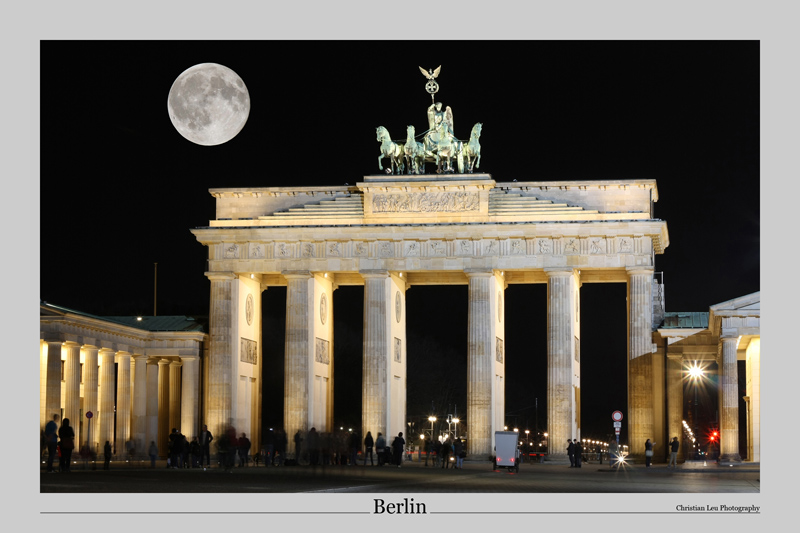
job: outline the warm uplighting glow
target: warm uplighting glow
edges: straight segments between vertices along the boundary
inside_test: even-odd
[[[434,416],[429,416],[428,420],[431,422],[436,422],[437,420],[438,419]]]

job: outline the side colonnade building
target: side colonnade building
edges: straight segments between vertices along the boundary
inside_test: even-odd
[[[41,429],[55,414],[68,419],[76,434],[76,457],[79,448],[87,444],[92,451],[102,453],[104,442],[110,441],[116,457],[128,456],[131,447],[137,457],[145,456],[151,441],[157,442],[161,457],[167,454],[168,435],[172,428],[178,428],[188,439],[199,434],[202,405],[203,362],[208,344],[202,325],[187,317],[99,317],[41,302],[40,307],[40,423]]]

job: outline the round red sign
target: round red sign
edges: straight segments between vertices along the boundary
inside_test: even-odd
[[[615,421],[620,421],[623,419],[623,415],[621,411],[614,411],[612,414],[612,420]]]
[[[91,411],[87,411],[85,416],[87,417],[85,418],[91,419],[93,417],[93,413]]]

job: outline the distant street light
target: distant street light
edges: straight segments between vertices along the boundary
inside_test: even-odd
[[[699,434],[698,413],[698,394],[699,382],[703,379],[704,373],[704,369],[695,361],[693,365],[688,369],[689,379],[693,382],[694,394],[694,413],[693,417],[694,431],[694,435]]]
[[[432,441],[434,437],[434,424],[437,420],[437,418],[435,416],[431,415],[428,419],[431,423],[431,437]]]

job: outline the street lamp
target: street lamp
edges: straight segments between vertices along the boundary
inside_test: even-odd
[[[453,417],[453,422],[455,425],[455,436],[456,440],[458,438],[457,427],[458,427],[457,425],[460,421],[461,420],[457,417],[455,417],[454,419]]]
[[[693,382],[694,388],[694,413],[693,417],[694,427],[694,433],[698,434],[698,393],[699,381],[703,378],[704,370],[695,360],[693,366],[689,367],[688,372],[690,380]]]
[[[437,420],[437,418],[435,416],[431,415],[428,419],[431,423],[431,437],[432,441],[434,437],[434,424]]]

